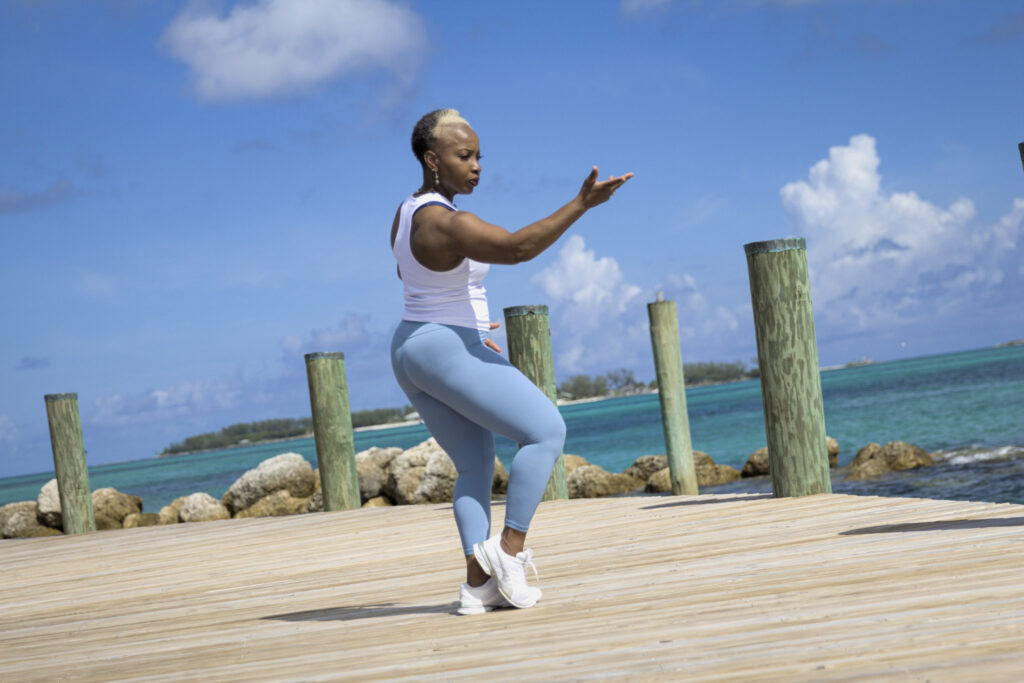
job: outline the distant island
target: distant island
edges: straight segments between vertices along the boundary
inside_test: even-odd
[[[1017,346],[1024,346],[1024,339],[1018,339],[997,344],[996,348],[1012,347]]]
[[[220,430],[187,437],[183,441],[170,444],[156,457],[163,457],[313,436],[312,417],[282,418],[235,424]],[[636,380],[633,371],[625,368],[594,376],[579,374],[571,376],[557,386],[559,403],[580,401],[648,393],[657,390],[657,379],[647,382]],[[758,378],[760,372],[756,366],[749,368],[742,362],[728,363],[699,362],[683,364],[686,386],[693,387]],[[381,408],[352,412],[352,424],[355,429],[377,426],[397,425],[419,418],[410,405],[399,408]]]

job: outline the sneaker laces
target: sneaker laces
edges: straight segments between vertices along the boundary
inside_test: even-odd
[[[525,580],[525,569],[527,566],[532,569],[536,580],[539,580],[539,575],[536,567],[533,561],[532,562],[533,553],[532,549],[525,549],[524,551],[518,552],[514,558],[522,564]]]

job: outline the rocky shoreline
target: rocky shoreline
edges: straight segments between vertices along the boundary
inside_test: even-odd
[[[303,514],[324,510],[319,473],[298,453],[284,453],[265,460],[235,481],[220,500],[202,491],[178,498],[157,512],[143,512],[143,499],[109,487],[91,492],[97,530],[105,530],[239,518]],[[355,455],[362,507],[451,502],[456,475],[454,464],[432,437],[411,449],[373,447]],[[645,493],[665,493],[671,490],[667,455],[641,455],[622,473],[612,473],[578,455],[564,455],[569,498],[586,498]],[[35,501],[13,502],[0,508],[0,532],[3,538],[23,538],[63,534],[60,502],[56,478],[44,484]],[[886,473],[932,465],[936,460],[920,447],[897,441],[882,446],[874,442],[862,448],[846,470],[847,481],[883,477]],[[698,485],[702,488],[770,474],[767,447],[754,452],[741,470],[717,463],[704,452],[693,451]],[[508,474],[496,457],[492,494],[500,498],[506,493]],[[839,444],[829,436],[828,449],[830,467],[837,468]]]

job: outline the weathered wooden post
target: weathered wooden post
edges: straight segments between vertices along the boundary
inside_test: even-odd
[[[774,496],[779,497],[831,493],[819,366],[804,238],[792,238],[746,244],[744,248],[747,256],[770,467]]]
[[[664,435],[669,466],[672,494],[698,495],[698,488],[689,427],[676,305],[674,301],[665,301],[659,291],[657,301],[648,304],[651,338],[656,371]]]
[[[530,305],[505,308],[504,312],[510,361],[544,392],[553,403],[557,404],[557,393],[553,363],[548,309],[547,305]],[[560,454],[546,488],[543,500],[568,499],[568,494],[564,464],[564,458]]]
[[[88,475],[77,393],[44,395],[60,501],[63,530],[67,534],[77,534],[96,531],[96,527]]]
[[[354,441],[344,363],[344,354],[340,352],[320,352],[305,355],[316,449],[325,511],[359,508],[361,504],[354,450]]]

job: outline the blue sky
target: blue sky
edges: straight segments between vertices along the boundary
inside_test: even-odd
[[[478,131],[485,157],[482,185],[459,206],[513,230],[568,202],[593,163],[604,173],[637,173],[613,201],[589,213],[546,253],[525,265],[493,267],[486,283],[494,321],[506,306],[543,303],[550,306],[557,376],[629,368],[645,381],[654,376],[644,306],[661,290],[678,304],[684,361],[748,361],[756,355],[743,243],[799,235],[807,238],[821,364],[828,365],[869,357],[884,360],[988,346],[1024,335],[1024,177],[1016,147],[1024,137],[1024,1],[747,0],[493,3],[310,0],[303,2],[9,2],[0,10],[0,476],[52,469],[43,395],[77,391],[90,464],[146,458],[173,441],[240,421],[309,415],[303,353],[344,350],[353,410],[405,404],[388,367],[387,345],[402,306],[387,235],[396,206],[421,180],[408,144],[412,125],[426,111],[447,105],[459,109]]]

